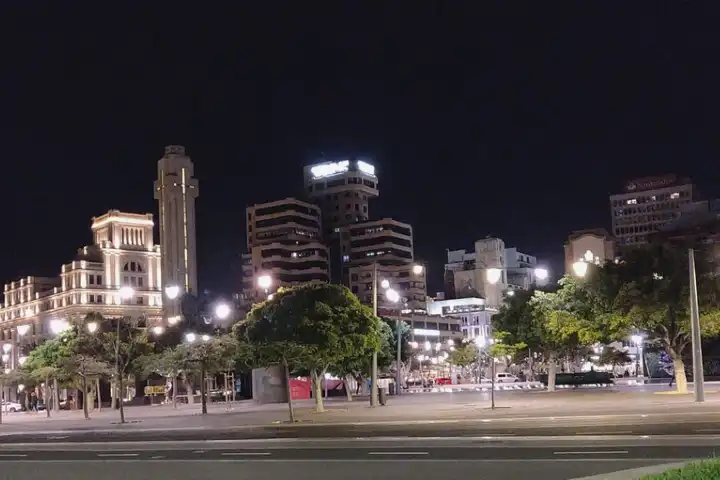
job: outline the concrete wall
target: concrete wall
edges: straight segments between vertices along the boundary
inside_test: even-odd
[[[287,391],[284,374],[284,370],[282,366],[270,366],[272,367],[253,369],[252,374],[252,385],[253,401],[258,404],[277,403],[287,403]]]

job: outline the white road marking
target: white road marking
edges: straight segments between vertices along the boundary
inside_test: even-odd
[[[17,457],[26,457],[29,455],[25,454],[0,454],[0,457],[10,457],[8,458]]]
[[[628,454],[628,451],[622,450],[614,450],[612,451],[563,451],[553,452],[554,455],[587,455],[585,454],[591,455],[614,454]]]
[[[150,458],[153,460],[157,460],[165,458],[164,456],[154,456]]]
[[[136,457],[140,455],[137,453],[112,453],[102,454],[98,453],[97,456],[100,457]]]
[[[410,452],[390,451],[386,451],[382,452],[370,452],[367,454],[372,455],[428,455],[428,452]]]
[[[69,438],[69,436],[52,436],[48,437],[48,440],[57,440]]]
[[[205,450],[197,450],[192,452],[194,454],[201,454],[205,453]]]
[[[225,456],[268,456],[272,454],[269,452],[224,452],[220,455]]]

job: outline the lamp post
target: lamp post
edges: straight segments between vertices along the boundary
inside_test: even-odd
[[[641,369],[642,349],[643,336],[638,334],[633,334],[631,339],[634,344],[636,348],[636,377],[642,377],[643,373]]]
[[[396,386],[395,391],[396,395],[400,395],[402,386],[401,358],[402,346],[401,322],[400,318],[396,318],[396,341],[397,345],[396,352]],[[387,300],[393,303],[399,303],[400,297],[397,291],[391,288],[388,288],[385,293]]]
[[[689,260],[690,294],[689,296],[691,317],[691,332],[693,360],[693,376],[695,396],[695,401],[699,403],[704,402],[704,375],[702,357],[701,335],[699,317],[699,308],[694,250],[689,248]]]
[[[586,276],[588,269],[588,263],[583,260],[579,260],[581,261],[574,262],[572,265],[573,272],[575,276],[579,278],[583,278]]]
[[[118,382],[118,392],[116,396],[119,406],[121,420],[120,423],[125,423],[124,416],[124,404],[123,397],[124,395],[123,390],[124,388],[122,375],[120,371],[120,354],[121,328],[122,318],[118,318],[116,328],[115,351],[115,370]],[[119,294],[122,301],[127,301],[133,298],[135,293],[134,289],[129,286],[124,286],[119,289]]]
[[[165,295],[169,301],[174,302],[179,297],[180,293],[180,287],[176,285],[169,285],[165,287]],[[168,315],[167,321],[169,325],[174,325],[180,321],[180,315],[172,315],[172,316]],[[174,313],[178,313],[174,310],[173,311]]]

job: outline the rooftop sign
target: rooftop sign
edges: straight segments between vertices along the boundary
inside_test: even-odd
[[[318,179],[331,176],[349,171],[349,160],[343,160],[345,161],[332,162],[316,165],[311,167],[310,171],[314,179]]]

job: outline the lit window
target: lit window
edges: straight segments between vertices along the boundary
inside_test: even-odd
[[[670,195],[671,200],[672,199],[678,199],[680,196],[681,195],[677,192],[675,192]]]
[[[637,204],[637,199],[630,199],[625,202],[628,204]]]

